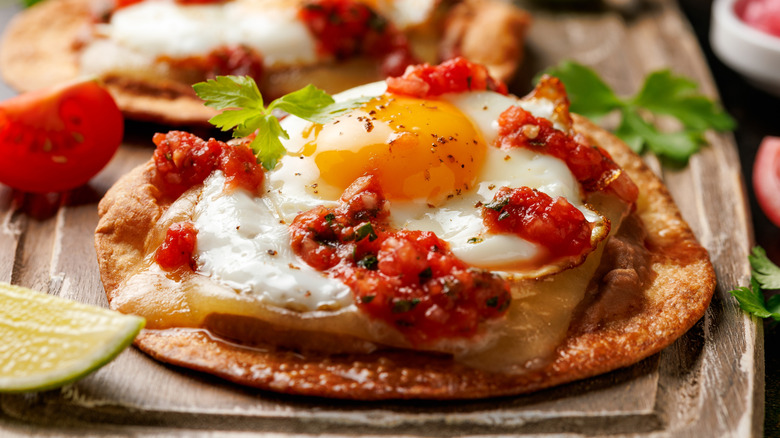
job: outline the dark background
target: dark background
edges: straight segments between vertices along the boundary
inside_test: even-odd
[[[734,133],[737,144],[750,202],[756,244],[761,245],[776,263],[780,262],[780,229],[769,221],[757,205],[751,183],[753,162],[761,139],[766,135],[780,136],[780,99],[754,88],[738,75],[727,67],[714,56],[709,43],[709,33],[712,2],[708,0],[679,0],[680,5],[693,27],[706,56],[721,96],[724,107],[738,121],[738,127]],[[765,328],[766,401],[764,430],[767,437],[780,437],[780,347],[780,328],[767,321]]]

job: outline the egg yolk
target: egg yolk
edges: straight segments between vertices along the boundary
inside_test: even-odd
[[[451,103],[439,100],[424,100],[386,94],[370,101],[359,109],[339,117],[325,125],[314,125],[305,133],[306,143],[299,154],[313,159],[320,174],[318,180],[339,194],[360,176],[371,174],[377,177],[387,200],[422,200],[435,206],[448,198],[470,188],[474,185],[486,155],[484,140],[471,121]],[[320,194],[328,197],[327,188],[319,184]]]

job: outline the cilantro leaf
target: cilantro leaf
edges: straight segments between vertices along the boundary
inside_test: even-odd
[[[615,131],[616,136],[622,139],[632,150],[638,154],[642,152],[645,146],[645,139],[642,132],[645,131],[647,123],[638,115],[632,112],[626,112],[622,114],[621,123]]]
[[[263,111],[264,109],[262,96],[255,82],[251,77],[245,76],[218,76],[214,79],[210,79],[204,82],[194,84],[193,88],[198,96],[205,101],[205,105],[216,109],[235,108],[257,109]]]
[[[743,287],[730,291],[730,292],[738,301],[740,308],[749,313],[762,318],[772,317],[774,314],[767,309],[761,289],[753,280],[751,286],[749,287]]]
[[[376,270],[378,266],[378,259],[375,255],[371,254],[367,254],[367,255],[357,262],[357,265],[363,268],[370,270]]]
[[[729,291],[737,300],[741,308],[747,312],[759,317],[764,318],[771,317],[780,322],[780,295],[774,295],[765,301],[763,293],[764,289],[772,290],[776,289],[780,289],[780,268],[768,258],[763,248],[757,246],[753,248],[752,253],[748,257],[751,267],[751,283],[749,287],[741,287],[735,290]]]
[[[280,140],[280,137],[287,139],[288,135],[281,127],[277,118],[270,115],[266,115],[257,120],[257,135],[250,145],[260,161],[266,170],[271,170],[276,166],[280,158],[285,154],[286,150]]]
[[[359,241],[367,237],[369,238],[369,241],[375,241],[378,237],[371,223],[367,222],[359,227],[356,231],[355,240]]]
[[[558,77],[566,86],[571,105],[571,111],[596,120],[616,110],[621,114],[621,122],[614,133],[639,154],[647,149],[660,157],[682,164],[705,143],[704,132],[708,129],[723,131],[735,129],[735,122],[723,109],[710,99],[698,93],[698,85],[689,78],[673,75],[668,69],[649,73],[640,91],[632,98],[619,98],[613,91],[592,69],[572,61],[564,61],[557,66],[547,69],[545,73]],[[682,129],[675,132],[660,132],[646,116],[650,114],[672,116],[682,124]]]
[[[572,61],[563,61],[558,66],[548,69],[544,72],[559,78],[566,86],[572,110],[591,119],[597,120],[614,110],[623,106],[623,102],[618,98],[610,87],[598,76],[594,70]]]
[[[735,121],[705,96],[697,94],[697,84],[689,78],[673,75],[668,69],[651,73],[647,78],[642,89],[633,100],[634,105],[645,108],[655,113],[671,115],[678,119],[687,127],[698,130],[705,130],[710,127],[721,131],[732,130],[735,126]]]
[[[412,310],[422,301],[418,298],[413,298],[411,299],[397,299],[393,301],[392,306],[391,313],[403,313],[408,312]]]
[[[223,131],[228,131],[232,129],[240,129],[242,133],[247,130],[251,133],[253,129],[247,127],[247,124],[252,125],[255,119],[264,116],[263,112],[256,109],[238,109],[234,110],[225,111],[211,118],[209,121],[211,123]],[[244,136],[236,132],[237,136]]]
[[[269,105],[268,110],[279,109],[307,120],[314,116],[318,115],[322,108],[326,107],[334,103],[334,99],[324,91],[310,84],[305,87],[296,91],[290,93],[275,100]]]
[[[773,318],[780,321],[780,295],[772,295],[766,301],[766,306],[767,310],[773,314]]]
[[[279,138],[289,139],[289,135],[281,126],[277,117],[272,114],[275,109],[315,123],[326,123],[333,118],[366,102],[370,97],[339,102],[335,102],[333,98],[322,90],[310,85],[274,100],[266,108],[262,95],[253,79],[247,76],[218,76],[214,79],[192,85],[196,93],[203,100],[205,105],[223,111],[208,121],[223,131],[233,130],[233,137],[245,137],[257,133],[250,145],[260,162],[266,170],[272,170],[287,151]]]
[[[764,249],[758,246],[752,249],[752,254],[748,256],[748,258],[752,268],[752,275],[758,282],[762,288],[771,290],[780,289],[780,268],[768,258]]]
[[[653,125],[645,120],[637,113],[621,109],[623,117],[621,123],[616,132],[635,152],[641,153],[646,146],[654,153],[678,163],[684,163],[688,157],[699,150],[701,143],[696,132],[682,131],[667,133],[662,133]]]
[[[340,102],[336,102],[332,97],[322,90],[310,85],[308,85],[302,89],[298,90],[273,101],[269,106],[269,110],[278,109],[306,120],[316,123],[326,123],[335,117],[359,106],[367,101],[367,98],[359,98],[351,99]]]

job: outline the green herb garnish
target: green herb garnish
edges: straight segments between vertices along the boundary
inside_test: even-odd
[[[373,228],[372,223],[365,223],[359,227],[356,231],[355,237],[355,241],[359,241],[367,237],[369,238],[369,241],[375,241],[378,237]]]
[[[363,268],[370,270],[376,270],[378,266],[378,258],[372,254],[368,254],[357,262],[357,265]]]
[[[748,258],[751,265],[751,279],[749,287],[741,287],[735,290],[729,291],[737,300],[741,308],[745,311],[761,318],[765,318],[772,317],[775,321],[780,321],[780,295],[773,295],[767,300],[764,299],[763,290],[771,290],[780,289],[780,268],[768,258],[763,248],[757,246],[753,248],[752,253]]]
[[[288,133],[280,126],[278,118],[273,114],[273,110],[279,110],[315,123],[325,123],[365,102],[370,98],[354,99],[336,103],[332,97],[322,90],[310,85],[274,100],[266,108],[261,94],[254,80],[246,76],[218,76],[214,79],[192,85],[196,93],[204,101],[206,106],[225,111],[211,118],[209,122],[224,131],[233,130],[233,137],[245,137],[258,132],[250,146],[266,170],[273,169],[286,151],[279,137],[289,139]]]
[[[504,207],[508,205],[510,198],[508,197],[503,197],[505,198],[495,199],[489,203],[484,205],[484,207],[492,210],[497,212],[501,212],[501,211]]]
[[[433,277],[432,268],[428,266],[418,274],[418,277],[421,282],[429,279]]]
[[[655,154],[682,165],[705,143],[704,134],[707,129],[722,131],[734,130],[736,123],[719,105],[697,91],[698,87],[694,81],[683,76],[675,76],[668,70],[661,70],[650,73],[638,94],[629,98],[619,98],[613,91],[592,69],[572,61],[564,61],[557,66],[547,69],[545,73],[558,77],[565,84],[572,111],[596,121],[615,110],[621,113],[621,121],[615,133],[635,151],[641,153],[648,149]],[[660,132],[649,118],[650,114],[672,116],[680,122],[682,129],[675,132]]]
[[[404,299],[398,299],[393,302],[392,313],[404,313],[412,310],[422,301],[418,298],[414,298],[410,300]]]

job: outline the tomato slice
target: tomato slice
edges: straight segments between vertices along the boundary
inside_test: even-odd
[[[753,170],[753,186],[759,205],[766,215],[775,225],[780,226],[780,137],[773,137],[767,136],[762,141],[755,160]]]
[[[109,162],[121,143],[124,125],[122,114],[110,94],[96,80],[84,80],[28,93],[0,102],[0,182],[22,191],[35,192],[56,192],[68,190],[85,184]]]

